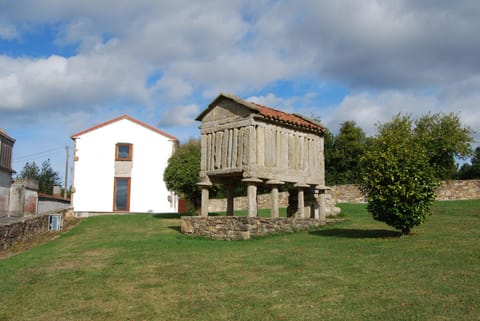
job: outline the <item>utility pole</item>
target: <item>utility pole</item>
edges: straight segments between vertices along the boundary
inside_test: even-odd
[[[67,192],[68,174],[69,156],[69,145],[65,146],[66,152],[66,163],[65,168],[64,185],[64,190],[63,197],[66,198],[67,198],[68,193]]]

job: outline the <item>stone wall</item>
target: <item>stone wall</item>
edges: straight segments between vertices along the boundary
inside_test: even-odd
[[[331,193],[327,192],[325,196],[326,216],[334,216],[340,212],[339,208],[335,207],[336,202]],[[226,199],[210,199],[209,202],[208,211],[211,213],[218,212],[222,212],[226,211],[227,203]],[[272,207],[270,194],[258,194],[257,197],[257,204],[259,209],[268,209]],[[234,201],[234,210],[246,210],[248,207],[248,197],[236,197]],[[279,206],[286,208],[288,205],[288,199],[289,195],[288,192],[280,192],[279,195]]]
[[[443,181],[440,187],[436,191],[436,200],[463,200],[480,199],[480,179],[475,180],[453,180]]]
[[[202,217],[198,216],[182,216],[181,233],[206,237],[214,239],[225,240],[244,240],[256,237],[279,233],[292,232],[311,229],[334,222],[338,222],[340,220],[328,219],[309,219],[287,218],[271,218],[249,217],[215,216]]]
[[[475,180],[453,180],[443,181],[436,191],[436,200],[463,200],[480,199],[480,179]],[[356,185],[351,184],[349,185],[344,185],[334,186],[330,192],[335,203],[365,203],[365,198]]]
[[[11,247],[20,242],[25,241],[39,234],[48,232],[49,224],[49,215],[41,215],[43,216],[38,216],[19,219],[13,222],[8,222],[0,223],[0,251]]]
[[[349,184],[345,185],[341,185],[333,186],[329,192],[333,200],[337,203],[365,203],[366,199],[357,186],[353,184]]]

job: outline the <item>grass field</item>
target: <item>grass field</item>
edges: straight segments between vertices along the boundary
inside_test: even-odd
[[[314,231],[271,236],[247,241],[215,241],[185,236],[179,233],[180,220],[174,215],[137,215],[97,217],[86,219],[79,225],[54,240],[0,262],[0,320],[381,320],[480,320],[480,201],[436,202],[433,215],[425,225],[414,229],[412,236],[401,238],[399,233],[380,223],[372,220],[363,205],[341,205],[345,222]]]

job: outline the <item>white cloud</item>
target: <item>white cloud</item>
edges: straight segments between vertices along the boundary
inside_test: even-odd
[[[317,97],[317,94],[312,92],[308,92],[301,96],[289,96],[288,98],[278,97],[275,93],[270,93],[260,96],[251,96],[248,98],[246,100],[270,107],[276,109],[291,113],[294,112],[298,112],[303,114],[308,117],[313,116],[310,114],[314,113],[314,102]]]
[[[17,32],[15,28],[13,26],[9,25],[1,25],[0,23],[0,39],[12,40],[13,39],[17,37]]]
[[[195,119],[198,115],[200,113],[198,105],[194,104],[190,104],[188,105],[178,106],[171,108],[167,109],[162,115],[159,121],[158,125],[159,127],[166,126],[189,126],[195,124]]]
[[[283,1],[275,2],[271,10],[260,17],[258,24],[258,42],[267,44],[282,50],[292,59],[316,58],[311,66],[320,76],[341,81],[360,88],[370,87],[383,88],[415,88],[437,84],[445,84],[479,72],[480,64],[477,58],[480,51],[480,42],[476,36],[480,31],[480,25],[477,18],[480,11],[480,5],[471,1],[439,2],[431,3],[423,1],[393,1],[381,2],[374,0],[314,1],[301,0],[293,2]]]
[[[165,92],[167,97],[173,100],[180,100],[183,98],[187,97],[192,94],[193,90],[193,86],[188,82],[186,80],[179,77],[171,77],[167,75],[158,80],[154,85],[153,88]]]
[[[98,55],[76,56],[68,58],[54,55],[47,58],[27,59],[4,58],[0,63],[11,63],[14,67],[4,68],[0,67],[0,109],[16,109],[23,112],[27,110],[43,110],[70,109],[79,107],[90,108],[108,102],[112,99],[118,98],[131,100],[144,103],[148,101],[147,91],[143,84],[143,77],[144,71],[132,68],[132,61],[119,57]]]

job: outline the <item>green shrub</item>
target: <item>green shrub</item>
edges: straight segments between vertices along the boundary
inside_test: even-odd
[[[405,235],[409,234],[413,227],[422,224],[430,213],[435,196],[435,189],[438,185],[438,180],[435,175],[435,171],[430,164],[426,149],[415,137],[412,128],[412,122],[410,117],[397,115],[391,122],[378,126],[379,133],[371,142],[367,150],[361,158],[362,172],[362,183],[360,187],[362,191],[368,198],[368,210],[375,220],[381,221],[399,230]]]

